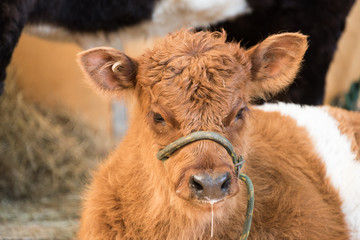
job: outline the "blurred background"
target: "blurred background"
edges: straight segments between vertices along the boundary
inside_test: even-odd
[[[77,53],[83,50],[76,43],[48,40],[24,32],[21,36],[13,54],[11,62],[7,69],[8,73],[5,92],[0,98],[0,159],[2,163],[0,171],[0,239],[8,237],[28,237],[32,239],[71,239],[76,231],[80,200],[79,194],[89,179],[90,173],[98,161],[105,157],[121,137],[126,128],[125,108],[115,100],[97,95],[83,80],[83,76],[75,60]],[[342,34],[326,77],[324,104],[346,105],[346,97],[354,83],[360,80],[360,4],[358,0],[353,6],[347,18],[345,30]],[[136,56],[153,45],[156,38],[137,38],[122,42],[123,51],[131,56]],[[357,108],[360,104],[359,100],[354,100]],[[115,123],[120,117],[120,125]],[[353,95],[358,95],[358,88]]]

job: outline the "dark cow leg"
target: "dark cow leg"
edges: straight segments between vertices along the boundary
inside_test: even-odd
[[[1,96],[4,90],[4,81],[1,81],[0,84],[0,94]]]
[[[34,6],[35,0],[1,0],[0,3],[0,94],[2,94],[4,87],[4,83],[6,76],[6,67],[9,65],[13,51],[18,41],[22,30],[28,18],[28,16],[33,6]]]

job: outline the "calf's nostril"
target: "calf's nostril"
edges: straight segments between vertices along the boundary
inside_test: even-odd
[[[221,186],[221,190],[224,192],[225,192],[229,191],[231,180],[230,176],[229,178],[228,176]]]
[[[198,193],[202,191],[203,191],[204,188],[202,184],[201,183],[201,179],[197,179],[196,176],[193,176],[190,181],[190,186],[194,189],[196,193]]]

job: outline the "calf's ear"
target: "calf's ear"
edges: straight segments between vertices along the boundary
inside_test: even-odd
[[[104,47],[100,47],[81,52],[77,56],[77,61],[89,81],[98,89],[104,92],[117,92],[121,91],[125,89],[129,89],[134,88],[136,84],[137,66],[137,62],[133,60],[129,57],[123,53],[115,49],[111,48]]]
[[[307,48],[307,36],[297,33],[284,33],[280,34],[272,35],[259,44],[253,47],[247,51],[250,57],[252,65],[251,72],[252,77],[250,83],[250,96],[254,98],[264,98],[277,93],[289,86],[293,81],[300,67],[304,55]]]

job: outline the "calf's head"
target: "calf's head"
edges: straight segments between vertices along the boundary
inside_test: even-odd
[[[238,190],[238,184],[231,159],[223,148],[214,142],[206,141],[198,141],[176,151],[164,164],[156,158],[156,153],[171,142],[195,131],[212,131],[227,137],[234,146],[238,155],[242,154],[242,144],[247,140],[242,138],[249,110],[249,102],[254,98],[263,98],[281,91],[291,83],[296,74],[307,47],[306,37],[298,33],[285,33],[271,36],[252,48],[247,50],[234,43],[225,43],[226,34],[222,32],[201,32],[195,33],[184,29],[168,36],[138,58],[134,59],[117,50],[109,48],[95,48],[79,54],[78,61],[91,83],[103,94],[132,96],[133,107],[129,133],[142,146],[138,149],[143,163],[152,167],[149,171],[160,171],[158,175],[166,179],[170,191],[183,199],[200,205],[205,202],[217,202],[235,195]]]

